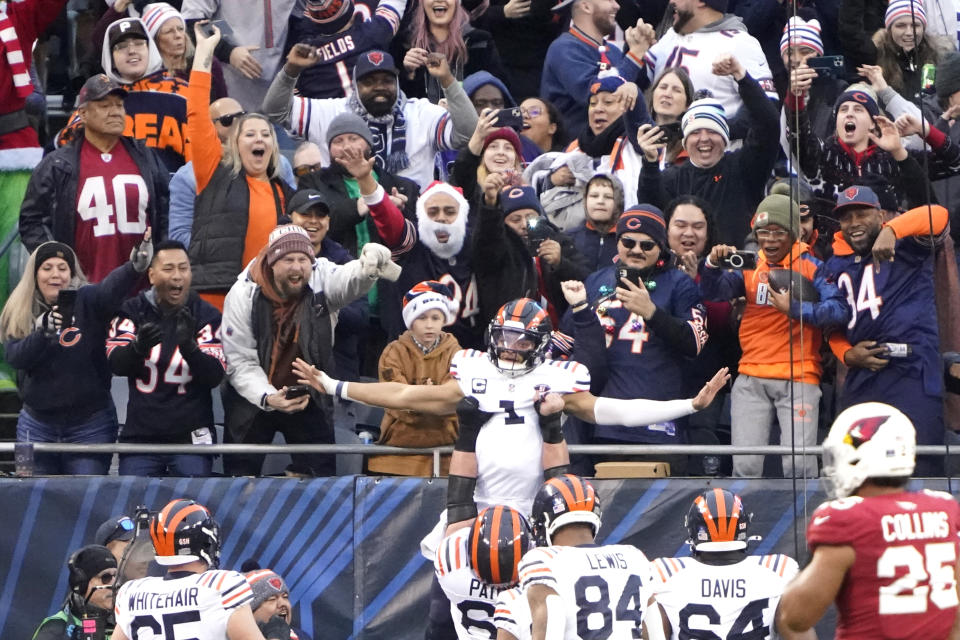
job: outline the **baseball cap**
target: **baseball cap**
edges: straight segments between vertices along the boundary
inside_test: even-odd
[[[95,544],[105,546],[112,542],[117,540],[128,541],[133,539],[135,526],[133,519],[128,516],[123,515],[113,517],[103,522],[98,528],[95,534],[94,539]]]
[[[854,185],[847,188],[838,194],[836,206],[834,208],[834,212],[838,212],[842,209],[851,206],[869,207],[874,208],[881,209],[880,199],[870,187]]]
[[[380,71],[388,72],[394,75],[399,75],[393,57],[387,52],[380,50],[372,50],[360,55],[355,66],[355,76],[358,80],[363,77],[372,73]]]
[[[316,190],[312,189],[301,189],[292,196],[287,206],[286,213],[288,216],[294,212],[303,213],[316,207],[322,207],[323,211],[323,215],[329,215],[330,211],[328,204],[323,199],[323,194]]]
[[[106,75],[101,73],[91,77],[84,84],[79,93],[77,102],[79,106],[91,101],[98,101],[111,94],[117,94],[124,96],[128,93],[123,86],[111,79]]]
[[[108,30],[108,42],[111,49],[118,43],[124,40],[132,38],[137,38],[145,40],[149,40],[148,36],[144,27],[140,20],[135,18],[130,18],[117,21],[111,24]]]

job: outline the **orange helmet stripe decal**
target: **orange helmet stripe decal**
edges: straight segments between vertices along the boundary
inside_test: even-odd
[[[561,493],[568,504],[572,505],[575,501],[574,497],[569,488],[560,478],[553,478],[548,481],[550,485],[554,486]]]
[[[708,532],[710,539],[716,541],[720,539],[720,535],[716,524],[703,496],[698,496],[695,501],[699,509],[708,528]]]
[[[522,317],[523,309],[527,305],[528,299],[526,298],[522,298],[517,301],[516,305],[511,313],[511,318],[518,318]]]
[[[513,545],[513,570],[511,578],[511,583],[516,583],[518,579],[517,570],[518,564],[523,554],[522,543],[521,545],[522,537],[520,534],[522,530],[519,513],[515,510],[511,511],[512,523]]]
[[[479,521],[482,519],[488,508],[486,508],[478,514],[474,526],[474,530],[471,537],[471,548],[470,552],[471,564],[475,569],[479,567],[479,559],[478,555],[479,551],[479,540],[481,533],[478,526]]]
[[[713,492],[717,505],[718,524],[717,527],[719,537],[716,541],[728,541],[732,540],[729,529],[726,512],[726,506],[723,491],[718,488],[714,488]]]
[[[491,574],[496,585],[502,582],[500,574],[499,559],[499,546],[498,542],[503,510],[503,506],[496,506],[493,511],[493,520],[491,530],[490,556]]]

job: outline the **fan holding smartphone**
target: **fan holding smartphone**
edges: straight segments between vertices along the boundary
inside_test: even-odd
[[[780,444],[789,445],[795,433],[797,448],[816,445],[820,392],[822,328],[846,325],[849,315],[844,296],[835,283],[828,282],[820,262],[797,237],[800,232],[799,205],[790,198],[788,184],[777,184],[773,193],[758,204],[752,226],[760,247],[754,268],[747,268],[747,256],[730,245],[716,245],[712,249],[701,272],[700,289],[707,300],[725,301],[737,297],[746,297],[746,303],[739,329],[740,341],[743,352],[732,394],[732,442],[736,445],[767,445],[775,416],[780,429]],[[782,459],[785,476],[815,475],[817,471],[816,456],[794,457],[786,454]],[[764,456],[736,456],[732,473],[738,477],[756,477],[762,475]],[[737,258],[743,261],[741,268],[725,267],[722,263]]]

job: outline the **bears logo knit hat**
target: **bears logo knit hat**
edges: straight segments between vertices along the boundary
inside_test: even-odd
[[[841,105],[846,102],[856,102],[864,106],[872,118],[880,115],[879,107],[876,101],[870,94],[863,90],[857,89],[849,90],[840,95],[835,104],[834,113],[835,118]]]
[[[315,259],[314,250],[308,234],[305,229],[297,225],[289,224],[276,227],[269,235],[268,248],[266,254],[267,265],[272,267],[276,262],[288,254],[297,252],[306,254],[313,263]]]
[[[504,216],[508,215],[514,211],[531,209],[541,214],[543,213],[540,201],[534,188],[529,186],[515,186],[505,188],[500,195],[501,208]]]
[[[256,611],[265,601],[272,597],[285,593],[289,594],[289,588],[281,576],[270,569],[260,569],[244,574],[253,594],[253,599],[250,604],[252,611]]]
[[[617,75],[608,75],[603,77],[599,77],[589,86],[589,95],[592,96],[602,92],[615,92],[618,88],[626,83],[625,79]]]
[[[888,30],[893,22],[902,17],[907,17],[914,16],[926,27],[927,21],[922,0],[892,0],[887,7],[884,19],[885,26]]]
[[[684,140],[693,132],[702,129],[712,130],[720,135],[724,140],[725,144],[729,144],[729,129],[723,105],[718,101],[712,98],[703,98],[692,103],[682,117],[681,123]]]
[[[414,321],[429,310],[436,309],[441,311],[445,318],[444,327],[453,324],[456,320],[460,305],[453,297],[450,288],[441,282],[432,280],[426,280],[417,284],[404,295],[402,311],[402,315],[405,325],[409,329]]]
[[[667,246],[666,227],[664,216],[660,209],[650,204],[638,204],[626,210],[618,220],[616,230],[617,238],[626,233],[645,233],[662,248]]]
[[[781,56],[791,46],[804,46],[813,49],[818,56],[823,55],[824,48],[821,36],[821,25],[817,19],[806,21],[795,15],[786,23],[780,43],[780,50]]]

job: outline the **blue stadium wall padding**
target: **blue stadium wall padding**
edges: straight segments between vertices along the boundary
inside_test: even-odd
[[[132,512],[141,503],[157,510],[174,497],[191,497],[208,506],[223,527],[222,568],[238,569],[245,560],[253,559],[285,576],[296,609],[295,621],[316,640],[389,640],[422,638],[433,566],[419,554],[419,540],[433,529],[445,501],[446,480],[346,476],[309,480],[270,478],[157,479],[106,477],[61,477],[0,480],[0,509],[5,525],[0,527],[0,576],[4,576],[0,600],[0,638],[30,638],[41,620],[59,609],[67,590],[66,560],[71,551],[90,542],[99,524],[111,516]],[[803,532],[810,513],[824,498],[818,481],[798,482],[796,497],[789,480],[757,480],[634,479],[594,481],[603,504],[603,523],[599,542],[635,544],[650,557],[689,555],[682,518],[697,493],[709,486],[722,486],[742,495],[747,511],[754,513],[751,533],[764,537],[751,548],[754,553],[778,552],[807,559]],[[913,481],[910,488],[946,489],[944,481]],[[827,624],[818,626],[822,638],[833,635]]]

